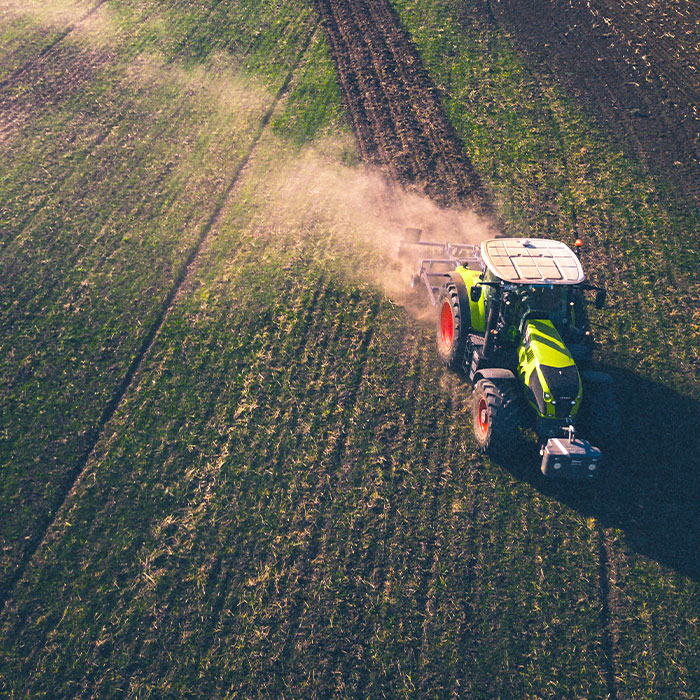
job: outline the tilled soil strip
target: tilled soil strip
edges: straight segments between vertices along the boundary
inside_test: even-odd
[[[535,12],[531,0],[487,0],[486,9],[500,26],[504,27],[528,60],[544,63],[575,96],[589,102],[602,114],[609,129],[634,151],[649,170],[671,179],[685,195],[696,201],[700,199],[700,49],[700,6],[688,2],[686,15],[678,10],[685,3],[653,3],[637,0],[622,3],[612,0],[592,0],[586,3],[572,3],[567,0],[539,3]]]
[[[364,161],[379,165],[394,179],[417,187],[442,205],[470,205],[483,215],[493,216],[491,204],[480,179],[464,152],[463,144],[447,118],[437,90],[423,65],[415,47],[387,0],[315,0],[336,68],[339,82],[349,117]]]

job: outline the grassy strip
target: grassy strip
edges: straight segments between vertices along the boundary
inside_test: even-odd
[[[686,455],[698,452],[691,416],[697,415],[699,349],[696,341],[700,298],[699,255],[692,237],[699,225],[697,209],[687,208],[668,185],[647,176],[640,167],[611,144],[602,125],[559,90],[553,76],[537,75],[524,64],[507,39],[474,8],[465,8],[463,3],[422,0],[397,0],[394,4],[412,34],[444,98],[445,106],[513,235],[555,236],[569,242],[579,235],[588,243],[585,263],[593,278],[606,283],[612,300],[607,309],[595,317],[605,361],[617,366],[625,415],[624,447],[615,455],[619,472],[592,511],[584,506],[581,512],[598,514],[606,524],[622,528],[606,532],[613,551],[612,606],[616,672],[621,694],[642,697],[669,694],[690,697],[697,689],[696,583],[682,576],[688,571],[696,582],[700,569],[691,543],[697,536],[695,500],[700,486]],[[671,565],[681,573],[667,570],[639,553]],[[641,436],[639,445],[630,445],[629,435]]]
[[[4,253],[2,263],[2,406],[4,430],[0,451],[4,476],[1,497],[6,514],[2,530],[2,583],[10,582],[26,551],[31,550],[62,499],[104,409],[168,293],[215,202],[248,151],[273,94],[264,83],[232,75],[227,59],[213,59],[203,68],[164,67],[160,59],[144,55],[132,58],[102,63],[77,92],[44,107],[3,145],[2,199],[9,205],[3,211]],[[94,33],[65,39],[52,53],[51,61],[34,67],[48,85],[70,79],[77,58],[94,55]],[[120,40],[129,47],[133,38],[122,25]],[[270,87],[278,89],[284,76],[277,73]],[[13,95],[33,86],[8,87]]]

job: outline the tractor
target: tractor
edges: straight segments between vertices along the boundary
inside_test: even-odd
[[[478,450],[499,457],[513,454],[525,429],[534,428],[540,449],[542,474],[576,480],[595,478],[604,470],[602,449],[577,436],[581,428],[604,442],[612,440],[620,425],[612,377],[592,369],[593,341],[587,313],[586,292],[595,292],[595,308],[604,308],[606,290],[586,282],[580,259],[581,242],[577,239],[574,251],[562,242],[548,239],[494,238],[477,245],[420,241],[421,230],[409,228],[403,246],[425,246],[435,256],[421,260],[418,272],[411,277],[412,288],[423,282],[437,311],[437,353],[443,365],[463,375],[472,386],[472,424]]]

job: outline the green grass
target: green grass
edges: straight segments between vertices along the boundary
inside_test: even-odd
[[[270,168],[294,154],[295,145],[278,141],[270,130],[233,196],[194,275],[168,318],[134,386],[122,404],[42,550],[23,579],[5,621],[5,677],[23,679],[16,687],[26,693],[56,692],[58,677],[66,697],[82,686],[107,697],[128,686],[132,695],[219,697],[230,691],[241,697],[340,697],[384,693],[396,697],[436,697],[462,686],[479,696],[488,686],[516,694],[541,691],[532,672],[511,677],[510,664],[540,669],[558,661],[548,680],[554,689],[577,688],[582,695],[601,696],[604,686],[581,666],[599,662],[595,567],[591,532],[585,523],[500,472],[484,474],[462,427],[466,398],[458,384],[440,385],[430,335],[373,289],[351,278],[361,247],[325,249],[330,222],[320,206],[307,226],[270,224]],[[534,546],[544,553],[525,567],[510,566]],[[528,532],[522,524],[532,519],[562,527]],[[550,584],[577,597],[578,605],[551,594]],[[559,649],[574,631],[581,647]],[[504,591],[512,592],[512,606],[504,605]],[[463,670],[464,654],[472,657],[468,673]],[[567,546],[573,531],[577,547]]]
[[[11,580],[23,552],[56,517],[14,588],[0,620],[0,689],[10,697],[268,698],[363,697],[605,697],[607,690],[599,559],[603,536],[611,553],[610,625],[620,697],[692,697],[697,669],[697,584],[659,562],[659,550],[631,540],[635,529],[614,526],[624,515],[565,489],[530,481],[478,457],[468,431],[469,392],[458,379],[442,372],[435,358],[432,334],[369,282],[386,269],[379,253],[363,243],[368,233],[332,188],[353,187],[357,154],[349,142],[331,62],[309,3],[108,3],[96,30],[71,36],[40,84],[12,87],[32,115],[0,146],[3,260],[0,269],[3,438],[3,581]],[[674,387],[697,350],[685,334],[690,316],[667,323],[677,306],[656,271],[680,276],[689,316],[696,312],[696,255],[684,233],[695,214],[667,206],[663,186],[650,182],[546,79],[530,74],[500,34],[451,29],[456,3],[399,3],[473,158],[511,230],[562,236],[586,232],[618,265],[609,325],[602,333],[619,371],[653,372]],[[81,464],[95,428],[199,236],[219,209],[199,255],[142,363],[60,510],[66,481]],[[80,57],[94,56],[77,89],[34,106]],[[291,71],[288,90],[257,141],[262,120]],[[589,268],[602,279],[606,259],[589,252]],[[229,186],[254,143],[258,143],[230,193]],[[675,518],[678,501],[670,498],[667,515]]]
[[[38,82],[8,88],[14,105],[23,104],[30,116],[0,149],[3,164],[0,190],[3,206],[0,316],[4,327],[1,362],[3,422],[13,428],[4,432],[0,452],[3,471],[2,502],[7,514],[3,530],[2,581],[10,580],[23,556],[54,512],[93,438],[100,419],[202,231],[253,144],[265,114],[284,79],[284,62],[270,61],[278,70],[271,85],[232,69],[225,59],[213,57],[201,66],[165,65],[157,53],[93,63],[95,35],[81,36],[62,42]],[[53,102],[46,97],[70,67],[83,61],[92,67],[76,90]],[[125,46],[132,46],[132,34],[118,38]]]

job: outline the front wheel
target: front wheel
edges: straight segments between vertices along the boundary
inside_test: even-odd
[[[517,387],[508,382],[496,382],[486,379],[482,379],[475,384],[473,391],[472,406],[473,430],[479,450],[492,455],[504,456],[513,452],[519,441],[519,429],[521,421],[521,402]]]

